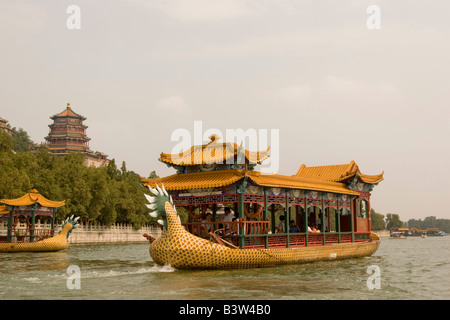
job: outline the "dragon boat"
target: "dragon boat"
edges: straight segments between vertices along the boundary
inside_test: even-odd
[[[7,231],[6,235],[0,235],[0,252],[4,253],[21,252],[44,252],[65,250],[69,245],[68,238],[73,230],[78,227],[78,222],[79,217],[69,216],[63,223],[61,227],[61,231],[55,235],[55,214],[57,209],[65,204],[65,201],[50,201],[40,194],[34,189],[28,193],[21,197],[16,199],[2,199],[0,202],[4,204],[0,206],[0,221],[7,225]],[[50,220],[48,224],[42,222],[45,220]],[[37,223],[36,218],[43,219]]]
[[[326,246],[312,246],[296,248],[265,248],[244,249],[229,247],[221,241],[217,243],[196,236],[186,230],[183,226],[170,197],[162,185],[162,189],[157,186],[150,190],[154,196],[146,196],[150,203],[149,207],[154,210],[151,217],[159,217],[159,223],[164,226],[164,231],[161,237],[151,243],[149,251],[154,262],[161,265],[169,265],[178,269],[209,269],[266,267],[284,264],[291,264],[323,260],[329,260],[368,256],[372,255],[379,247],[380,239],[375,233],[371,233],[370,241],[365,242],[334,244]]]
[[[186,153],[170,155],[162,153],[160,160],[177,169],[177,174],[163,178],[149,179],[141,178],[141,184],[149,190],[145,195],[149,203],[150,215],[157,219],[163,231],[159,237],[147,236],[150,241],[149,253],[154,262],[160,265],[169,265],[178,269],[218,269],[267,267],[285,264],[295,264],[323,260],[331,260],[371,256],[380,246],[380,237],[371,231],[370,218],[370,190],[383,179],[383,175],[363,175],[354,161],[344,165],[309,167],[302,165],[296,175],[288,176],[256,172],[252,168],[267,157],[266,151],[253,153],[234,144],[217,142],[217,138],[213,137],[208,145],[194,146]],[[241,164],[233,162],[233,158],[242,160]],[[198,156],[200,161],[189,161]],[[234,210],[234,220],[230,216]]]

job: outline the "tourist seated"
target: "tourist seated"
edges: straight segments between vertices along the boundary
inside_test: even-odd
[[[297,225],[296,225],[294,220],[290,220],[289,234],[290,233],[296,233],[300,232],[300,230]]]

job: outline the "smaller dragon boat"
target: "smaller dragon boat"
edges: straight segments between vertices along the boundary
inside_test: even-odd
[[[73,215],[72,217],[66,219],[62,226],[62,228],[58,235],[34,242],[24,242],[4,243],[0,243],[0,252],[6,253],[19,252],[47,252],[64,250],[68,248],[69,244],[68,238],[71,233],[78,225],[77,221],[79,217],[73,219]]]
[[[0,221],[7,224],[7,235],[0,235],[0,252],[39,252],[58,251],[66,249],[69,245],[68,238],[71,233],[78,225],[78,221],[79,217],[74,218],[73,215],[65,220],[59,233],[55,236],[55,214],[58,208],[64,205],[66,201],[50,201],[40,194],[34,189],[28,193],[21,197],[16,199],[4,199],[0,200],[3,205],[0,206]],[[40,223],[36,223],[36,217],[48,222],[48,224]]]

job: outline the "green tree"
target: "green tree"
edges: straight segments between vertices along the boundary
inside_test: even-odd
[[[426,217],[424,220],[418,219],[419,220],[413,219],[408,220],[408,224],[409,228],[416,228],[420,230],[425,230],[429,228],[438,228],[443,231],[447,233],[450,233],[450,219],[438,219],[434,216],[428,216],[430,217]]]
[[[12,146],[12,139],[7,133],[2,130],[0,130],[0,153],[6,153],[11,154]]]
[[[106,173],[109,177],[110,179],[115,180],[119,180],[120,178],[121,173],[117,168],[115,161],[115,159],[111,159],[106,167]]]
[[[110,192],[108,186],[108,181],[107,176],[104,172],[93,167],[91,167],[86,169],[86,180],[90,195],[91,195],[89,204],[87,204],[87,210],[89,221],[93,221],[97,222],[99,217],[102,213],[102,209],[106,206],[108,197]]]
[[[386,229],[397,228],[404,226],[404,224],[400,219],[398,214],[387,213],[386,218],[387,222]]]
[[[84,164],[84,155],[80,153],[70,153],[64,157],[62,162],[55,168],[55,173],[58,177],[58,182],[60,186],[61,194],[62,199],[66,199],[66,205],[57,211],[58,218],[61,219],[68,215],[72,215],[80,216],[81,220],[85,222],[95,222],[91,217],[89,213],[89,205],[92,199],[91,191],[88,184],[87,173],[88,168]]]
[[[86,167],[84,154],[78,153],[71,153],[63,157],[49,155],[48,147],[41,145],[31,152],[24,149],[19,152],[13,152],[13,138],[0,130],[0,198],[17,198],[34,188],[46,197],[52,200],[66,200],[66,204],[57,211],[57,220],[63,220],[69,215],[80,216],[85,223],[98,223],[109,225],[119,222],[133,224],[136,229],[146,224],[154,222],[149,216],[144,195],[148,190],[140,185],[140,178],[138,174],[127,170],[125,161],[123,161],[120,171],[116,165],[115,159],[111,160],[107,166],[102,168]],[[28,136],[23,130],[16,130],[17,136],[23,138],[16,140],[24,142]]]
[[[385,230],[386,227],[383,215],[378,213],[372,208],[370,211],[371,221],[371,226],[372,230]]]
[[[153,171],[149,174],[148,179],[155,179],[160,177],[156,174],[156,171]]]
[[[11,129],[12,137],[12,144],[13,142],[12,149],[16,152],[26,152],[32,150],[34,145],[33,141],[30,138],[27,132],[21,128],[17,129],[15,127]]]
[[[144,189],[140,184],[140,179],[138,175],[133,172],[127,172],[122,180],[118,182],[118,191],[119,195],[116,207],[117,217],[117,222],[122,223],[129,223],[134,224],[135,228],[139,228],[150,221],[149,215],[149,211],[145,205],[146,202],[144,194]]]
[[[31,189],[30,179],[24,171],[17,168],[15,160],[15,155],[12,151],[12,138],[4,132],[0,130],[0,198],[15,198],[20,196]]]

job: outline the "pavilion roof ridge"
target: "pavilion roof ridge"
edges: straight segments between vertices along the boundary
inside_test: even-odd
[[[304,164],[302,164],[297,172],[294,176],[320,180],[327,181],[341,182],[351,178],[353,178],[357,175],[363,181],[367,183],[375,184],[383,180],[384,170],[381,174],[375,175],[370,175],[364,174],[360,171],[359,167],[353,159],[351,162],[346,164],[328,165],[314,166],[308,167]]]
[[[182,152],[173,154],[161,152],[160,157],[160,161],[174,165],[182,165],[187,166],[192,165],[203,164],[226,163],[226,161],[232,157],[237,156],[242,152],[246,159],[251,163],[260,163],[269,157],[270,145],[266,150],[258,151],[252,151],[245,149],[242,145],[239,145],[235,142],[219,142],[220,138],[218,135],[212,135],[209,137],[211,141],[205,144],[199,145],[194,145]]]
[[[35,189],[33,189],[21,197],[13,199],[0,199],[0,203],[7,205],[14,206],[27,206],[32,205],[38,203],[44,207],[48,207],[57,208],[65,205],[65,200],[61,201],[56,201],[50,200],[45,197],[41,194]]]

